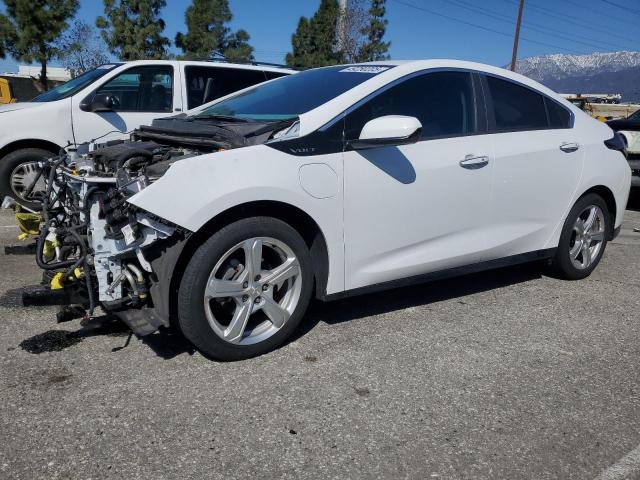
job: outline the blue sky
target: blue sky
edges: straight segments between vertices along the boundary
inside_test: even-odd
[[[392,42],[390,52],[393,59],[434,58],[451,58],[472,60],[501,66],[510,62],[514,25],[517,12],[517,0],[387,0],[387,14],[389,22],[386,38]],[[640,50],[640,0],[525,0],[524,21],[519,57],[553,53],[590,53],[596,51]],[[233,14],[232,29],[243,28],[249,31],[257,60],[281,63],[290,47],[290,38],[301,15],[311,16],[317,8],[320,0],[229,0]],[[184,11],[191,0],[169,0],[162,14],[167,26],[165,34],[173,40],[177,31],[184,31]],[[78,17],[91,23],[102,13],[102,0],[82,0]],[[9,59],[0,62],[0,70],[8,70],[15,62]]]

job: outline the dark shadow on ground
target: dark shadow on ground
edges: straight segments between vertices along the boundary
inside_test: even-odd
[[[636,188],[631,188],[629,199],[627,206],[627,209],[630,210],[640,211],[640,188],[638,187],[634,187]]]
[[[516,266],[504,268],[443,280],[353,297],[326,303],[318,301],[313,302],[301,326],[292,341],[308,333],[321,321],[331,325],[411,307],[426,305],[458,297],[462,303],[465,296],[536,279],[541,278],[543,271],[543,266],[540,262]]]
[[[540,278],[543,272],[541,263],[533,263],[464,276],[348,298],[331,302],[313,301],[303,322],[295,334],[287,343],[294,341],[310,332],[320,321],[331,325],[411,307],[420,306],[456,298],[463,302],[465,296]],[[80,329],[75,331],[61,330],[52,330],[36,335],[21,342],[19,346],[24,350],[36,354],[46,352],[59,351],[72,347],[86,338],[98,336],[116,336],[121,343],[113,346],[112,351],[116,352],[128,348],[130,331],[126,325],[113,317],[101,316],[84,323]],[[179,332],[173,329],[163,328],[155,333],[139,339],[161,358],[168,360],[185,353],[192,355],[196,350]]]
[[[19,287],[7,290],[0,295],[0,307],[22,307],[22,294],[26,287]]]
[[[177,330],[171,328],[167,329],[163,329],[140,339],[160,357],[166,360],[171,359],[184,353],[187,353],[192,356],[196,351],[192,344]]]
[[[128,335],[128,328],[122,323],[109,318],[105,316],[100,317],[96,317],[93,322],[83,326],[78,330],[74,331],[64,330],[50,330],[33,336],[22,341],[19,345],[20,348],[30,353],[37,354],[48,352],[62,351],[75,345],[87,338],[98,336],[125,337]]]
[[[117,337],[118,341],[112,345],[112,352],[116,353],[127,348],[131,340],[132,332],[124,323],[113,317],[105,316],[98,316],[83,324],[78,330],[50,330],[33,336],[24,340],[19,344],[20,348],[30,353],[38,354],[46,352],[53,352],[65,350],[81,342],[87,338],[101,336]],[[180,333],[170,329],[162,329],[155,333],[139,339],[160,357],[164,359],[170,359],[184,353],[193,354],[196,350]]]

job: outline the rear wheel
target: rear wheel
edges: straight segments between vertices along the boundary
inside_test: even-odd
[[[35,148],[29,148],[13,151],[0,160],[0,200],[7,196],[11,196],[20,204],[30,209],[37,210],[40,208],[41,202],[46,189],[45,179],[38,175],[38,162],[45,160],[53,156],[54,154],[46,150]],[[29,188],[37,178],[37,181],[29,193]]]
[[[292,334],[302,319],[310,300],[313,278],[309,251],[302,237],[288,224],[270,217],[255,217],[235,222],[218,231],[198,249],[188,264],[181,282],[178,299],[179,325],[185,336],[201,351],[208,356],[220,360],[239,360],[262,354],[277,348]]]
[[[567,279],[581,279],[589,276],[599,263],[606,247],[608,232],[610,232],[610,215],[605,201],[598,194],[589,194],[578,200],[568,215],[563,228],[557,251],[552,263],[553,269],[557,276]]]

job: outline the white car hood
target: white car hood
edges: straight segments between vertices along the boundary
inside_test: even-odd
[[[43,105],[39,102],[21,102],[19,103],[15,103],[0,105],[0,113],[4,113],[7,112],[20,110],[37,107]]]

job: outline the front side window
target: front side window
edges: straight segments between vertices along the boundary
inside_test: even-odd
[[[173,68],[167,64],[157,66],[146,66],[134,67],[113,78],[99,88],[95,93],[112,96],[115,111],[165,112],[171,112],[173,101]]]
[[[48,102],[55,101],[67,98],[82,90],[100,78],[108,73],[114,68],[119,67],[120,63],[114,64],[106,64],[92,70],[90,70],[52,89],[42,93],[30,101],[35,102]]]
[[[364,103],[348,115],[345,121],[345,138],[349,140],[358,138],[362,129],[367,122],[378,117],[389,115],[402,115],[416,117],[422,124],[422,140],[467,135],[476,133],[475,106],[471,73],[461,72],[434,72],[411,78],[383,91]]]
[[[191,109],[245,88],[261,83],[267,80],[265,73],[260,70],[194,66],[186,66],[185,73],[187,83],[188,109]]]
[[[495,121],[495,132],[507,132],[525,130],[547,129],[548,125],[546,109],[543,95],[509,81],[487,75],[486,79],[492,101]]]

